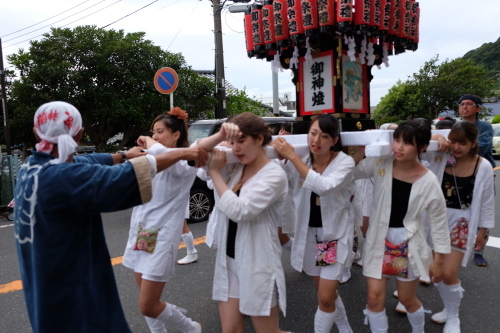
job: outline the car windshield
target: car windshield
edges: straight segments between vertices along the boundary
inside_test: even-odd
[[[494,136],[500,136],[500,126],[495,126],[493,127],[494,131]]]
[[[188,132],[188,139],[190,143],[193,143],[195,140],[207,137],[210,133],[210,131],[213,127],[215,125],[209,124],[194,124],[189,127]]]

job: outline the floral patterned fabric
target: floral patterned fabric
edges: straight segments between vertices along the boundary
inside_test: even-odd
[[[408,277],[408,240],[396,245],[392,244],[390,241],[386,240],[385,243],[385,251],[383,261],[382,275],[392,275],[401,277],[406,278]]]
[[[336,263],[337,259],[337,240],[333,241],[326,241],[318,242],[316,246],[317,247],[316,260],[316,266],[327,266]]]
[[[136,243],[134,247],[134,250],[150,252],[148,253],[154,253],[157,238],[159,229],[155,228],[146,229],[142,229],[142,227],[139,227],[137,235],[137,238]]]
[[[468,230],[468,222],[463,216],[452,230],[450,235],[451,243],[452,246],[465,250],[467,248]]]

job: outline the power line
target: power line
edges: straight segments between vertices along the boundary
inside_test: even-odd
[[[137,12],[145,8],[158,1],[159,0],[156,0],[142,7],[131,13],[126,15],[115,21],[102,27],[103,28],[105,28],[125,18],[136,13]]]
[[[34,24],[24,28],[8,34],[1,36],[0,38],[2,38],[16,33],[27,29],[42,23],[60,15],[69,11],[91,0],[87,0],[67,10],[53,16],[47,19]]]
[[[185,22],[180,28],[176,34],[173,39],[168,46],[166,50],[168,51],[171,45],[175,40],[180,32],[184,26]],[[199,1],[197,1],[195,6],[191,12],[188,17],[190,17],[194,12],[198,5]],[[183,21],[186,22],[187,22],[187,18],[186,20]]]
[[[45,28],[50,26],[54,24],[62,21],[66,19],[89,9],[107,0],[103,0],[93,5],[82,10],[57,21],[53,22],[50,24],[37,29],[31,31],[16,37],[7,40],[4,42],[8,42],[12,40],[16,39],[34,32]],[[117,2],[122,1],[120,0]],[[108,7],[103,7],[106,8]]]
[[[89,14],[74,21],[67,23],[67,24],[60,27],[58,28],[62,28],[69,25],[73,23],[81,20],[96,13],[112,6],[123,0],[119,0],[115,2],[94,12]],[[24,42],[29,41],[34,38],[36,38],[44,35],[42,34],[35,36],[17,43],[4,47],[5,48],[11,47],[15,45],[20,44]],[[106,0],[102,0],[104,1]]]

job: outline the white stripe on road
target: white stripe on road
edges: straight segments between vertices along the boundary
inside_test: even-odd
[[[498,237],[489,236],[488,240],[486,245],[489,246],[493,247],[500,248],[500,238]]]
[[[9,226],[14,226],[14,224],[7,224],[9,225],[0,226],[0,228],[11,227]]]

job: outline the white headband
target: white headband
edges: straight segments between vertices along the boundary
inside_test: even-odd
[[[42,105],[37,110],[34,117],[34,122],[35,130],[41,141],[35,146],[38,152],[51,153],[54,144],[58,144],[58,158],[51,161],[52,164],[64,162],[74,153],[79,144],[72,138],[78,134],[82,127],[82,119],[80,113],[75,107],[68,103],[60,101],[54,101]]]

